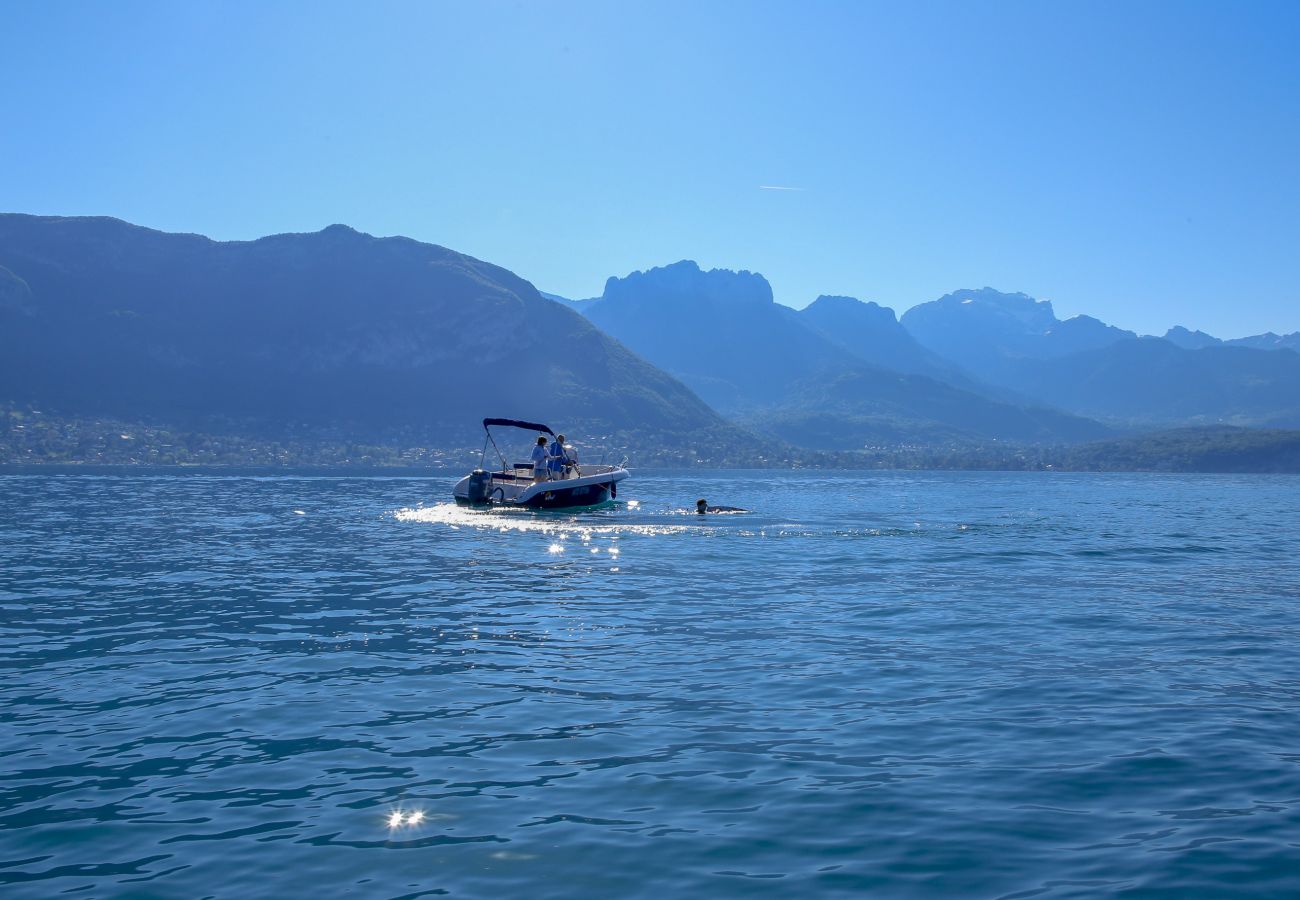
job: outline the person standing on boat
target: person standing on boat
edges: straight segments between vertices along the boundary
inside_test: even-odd
[[[531,454],[534,476],[534,483],[548,480],[548,455],[546,437],[540,434]]]
[[[566,468],[572,463],[567,449],[564,445],[565,434],[558,434],[550,445],[548,452],[548,466],[551,479],[564,479]]]

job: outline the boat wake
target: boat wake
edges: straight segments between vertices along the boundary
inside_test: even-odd
[[[440,525],[455,529],[467,528],[487,531],[532,533],[577,538],[586,541],[592,538],[625,535],[666,535],[709,530],[694,524],[661,524],[645,520],[651,517],[638,513],[639,503],[630,500],[626,506],[579,514],[542,513],[520,508],[501,508],[477,509],[446,503],[398,509],[391,514],[400,522]],[[636,520],[628,521],[625,516],[637,516]]]

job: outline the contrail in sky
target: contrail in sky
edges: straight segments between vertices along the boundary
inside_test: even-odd
[[[758,189],[773,191],[793,191],[797,192],[805,190],[803,188],[777,185],[760,185]]]

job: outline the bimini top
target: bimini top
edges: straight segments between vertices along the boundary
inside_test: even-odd
[[[521,428],[527,430],[540,431],[555,436],[554,432],[544,424],[534,423],[518,420],[499,418],[484,418],[483,423],[485,430],[491,426],[501,426]]]

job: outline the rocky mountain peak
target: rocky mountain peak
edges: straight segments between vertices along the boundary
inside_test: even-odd
[[[977,290],[965,289],[956,291],[946,295],[933,303],[949,314],[956,313],[967,316],[994,317],[1018,322],[1026,329],[1032,331],[1046,331],[1059,322],[1050,301],[1038,300],[1024,293],[1003,293],[989,286]],[[932,305],[922,303],[922,307]]]
[[[1185,349],[1198,349],[1219,344],[1220,340],[1202,331],[1189,329],[1181,325],[1177,325],[1167,330],[1163,338]]]
[[[605,303],[642,302],[647,301],[729,306],[767,306],[774,302],[771,286],[762,275],[745,270],[737,271],[722,269],[702,270],[693,260],[683,260],[672,264],[643,271],[636,271],[622,278],[612,277],[607,280],[603,297]]]
[[[810,318],[816,319],[823,315],[850,315],[879,324],[896,324],[897,320],[893,310],[871,301],[863,301],[853,297],[837,295],[821,295],[804,309]]]

